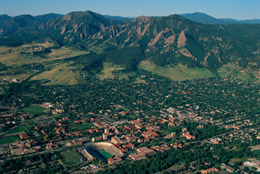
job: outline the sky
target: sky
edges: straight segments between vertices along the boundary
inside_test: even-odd
[[[131,17],[135,17],[143,15],[148,16],[164,16],[174,14],[182,14],[187,13],[200,12],[205,13],[217,18],[249,19],[260,19],[260,0],[0,0],[0,14],[6,14],[11,16],[15,16],[23,14],[39,15],[46,14],[51,12],[55,13],[64,14],[74,11],[83,11],[90,10],[101,14],[118,16]]]

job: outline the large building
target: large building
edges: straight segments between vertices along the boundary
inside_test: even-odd
[[[103,136],[103,140],[106,141],[108,136],[108,133],[103,133],[102,136]]]
[[[218,171],[218,169],[214,167],[206,170],[201,170],[201,173],[204,174],[211,174],[219,172]]]
[[[115,136],[111,138],[111,142],[114,144],[122,144],[122,141],[119,137]]]
[[[103,139],[103,136],[98,136],[100,137],[93,137],[92,140],[93,142],[100,141]]]
[[[144,154],[145,155],[151,155],[155,153],[155,151],[146,147],[140,147],[142,148],[137,148],[137,151]]]
[[[129,157],[133,160],[139,160],[144,159],[147,157],[142,153],[132,153],[134,154],[130,154]]]
[[[99,159],[103,161],[107,161],[108,163],[108,159],[112,157],[112,159],[110,159],[110,162],[116,162],[121,159],[118,158],[121,157],[124,155],[121,151],[120,149],[119,149],[111,143],[107,142],[96,142],[98,143],[93,143],[87,146],[84,150],[85,155],[90,159],[98,158]],[[108,157],[103,155],[104,152],[108,155]],[[101,153],[102,151],[103,153]]]

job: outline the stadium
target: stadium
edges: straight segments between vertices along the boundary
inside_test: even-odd
[[[123,153],[116,147],[112,144],[108,142],[96,142],[98,143],[93,143],[87,146],[84,150],[85,154],[91,159],[97,158],[103,161],[108,161],[109,158],[113,156],[117,156],[122,157],[123,155]]]

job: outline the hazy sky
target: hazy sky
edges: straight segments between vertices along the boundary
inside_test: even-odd
[[[39,15],[48,13],[52,12],[56,13],[65,14],[72,11],[83,11],[90,10],[102,14],[123,16],[130,17],[134,17],[142,15],[151,16],[161,16],[173,14],[179,14],[197,12],[202,12],[218,18],[252,19],[255,18],[260,19],[260,0],[0,0],[0,14],[6,14],[13,16],[23,14]]]

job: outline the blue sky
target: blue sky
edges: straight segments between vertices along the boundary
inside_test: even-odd
[[[23,14],[39,15],[48,13],[52,12],[56,13],[65,14],[72,11],[83,11],[90,10],[102,14],[123,16],[130,17],[136,17],[141,15],[152,16],[163,16],[173,14],[179,14],[197,12],[202,12],[218,18],[250,19],[256,18],[260,20],[260,0],[0,0],[0,14],[6,14],[13,16]]]

